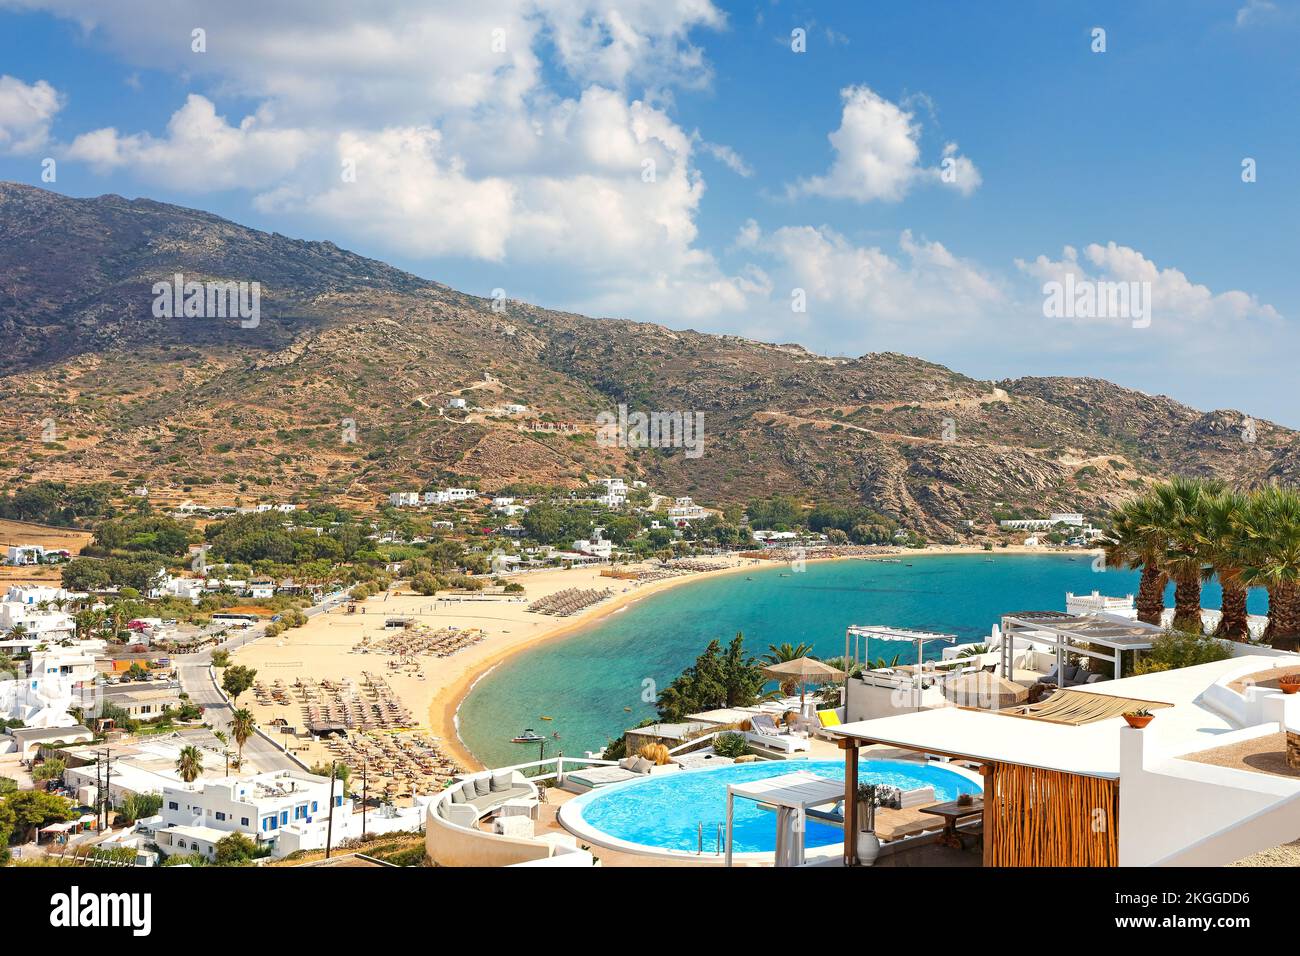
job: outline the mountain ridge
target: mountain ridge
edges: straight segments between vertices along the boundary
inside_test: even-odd
[[[996,382],[976,379],[932,362],[887,351],[834,359],[803,348],[612,318],[593,318],[513,301],[497,304],[337,247],[250,229],[212,214],[146,199],[76,199],[20,184],[0,183],[0,329],[11,346],[0,355],[0,399],[8,427],[0,453],[0,476],[7,484],[44,477],[148,484],[166,497],[200,500],[327,498],[371,506],[386,492],[452,478],[477,479],[486,490],[525,480],[574,487],[599,474],[644,478],[658,490],[719,506],[779,492],[825,502],[865,504],[922,533],[944,537],[1003,512],[1060,510],[1100,513],[1154,479],[1177,473],[1217,476],[1247,485],[1300,476],[1298,433],[1261,419],[1243,441],[1244,415],[1230,408],[1205,412],[1097,378],[1030,375]],[[263,289],[259,327],[241,330],[238,320],[154,318],[151,285],[179,273],[192,280],[257,281]],[[690,460],[679,450],[603,448],[594,440],[596,416],[621,404],[637,409],[704,413],[705,454]],[[521,417],[447,410],[453,396],[480,410],[523,403],[532,417],[573,424],[573,433],[521,431]],[[42,422],[55,422],[55,441],[41,441]],[[355,422],[357,441],[343,441],[343,421]]]

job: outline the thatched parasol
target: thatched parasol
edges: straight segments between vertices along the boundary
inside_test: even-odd
[[[812,657],[801,657],[796,659],[764,666],[762,670],[765,676],[781,681],[797,679],[800,685],[801,712],[803,708],[806,684],[811,680],[822,682],[843,679],[844,672]]]
[[[978,707],[986,709],[1001,709],[1023,701],[1028,696],[1028,688],[1000,676],[981,671],[944,683],[942,690],[944,696],[960,706]]]

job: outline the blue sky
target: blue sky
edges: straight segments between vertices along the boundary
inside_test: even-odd
[[[526,0],[339,2],[0,0],[0,177],[80,196],[117,192],[212,210],[244,224],[337,243],[484,296],[495,290],[544,305],[800,344],[827,354],[905,351],[980,377],[1057,374],[1098,376],[1205,408],[1226,407],[1300,427],[1300,404],[1291,388],[1300,304],[1295,277],[1300,81],[1300,9],[1284,1],[1089,3],[711,3],[706,0]],[[1115,314],[1044,315],[1045,282],[1149,282],[1149,324]],[[42,160],[56,160],[57,181],[41,183]],[[1255,160],[1256,181],[1242,182],[1244,159]],[[804,52],[791,49],[794,29],[806,32]],[[1105,29],[1105,52],[1095,51],[1094,28]]]

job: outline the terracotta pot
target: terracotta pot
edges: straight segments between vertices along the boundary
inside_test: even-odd
[[[1300,680],[1290,681],[1292,682],[1282,681],[1278,683],[1284,694],[1294,694],[1300,691]]]
[[[1154,715],[1147,715],[1123,714],[1124,718],[1130,727],[1141,729],[1148,725],[1153,719]]]

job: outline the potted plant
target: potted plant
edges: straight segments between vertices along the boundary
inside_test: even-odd
[[[1283,674],[1278,681],[1280,687],[1285,694],[1294,694],[1300,691],[1300,673]]]
[[[875,809],[882,804],[883,790],[881,785],[870,783],[859,783],[857,790],[857,806],[856,811],[858,831],[856,846],[857,859],[860,865],[871,866],[879,856],[880,840],[874,832],[875,818]]]
[[[1150,723],[1154,716],[1148,708],[1143,707],[1129,712],[1125,712],[1123,716],[1129,726],[1138,729],[1142,729]]]

